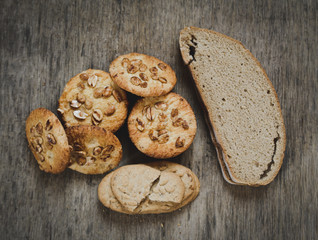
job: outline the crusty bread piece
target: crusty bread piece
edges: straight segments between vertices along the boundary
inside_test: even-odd
[[[115,211],[128,214],[155,214],[171,212],[176,210],[184,206],[195,199],[199,193],[200,187],[200,183],[196,175],[189,169],[179,164],[165,161],[160,161],[147,164],[139,164],[124,166],[105,176],[99,185],[98,190],[98,196],[103,205]]]
[[[269,184],[277,174],[282,164],[286,142],[286,137],[282,114],[277,95],[273,86],[257,59],[238,41],[217,32],[193,27],[187,27],[181,31],[179,41],[181,53],[184,61],[190,70],[206,110],[213,140],[218,152],[220,164],[225,178],[228,182],[239,184],[256,186]]]

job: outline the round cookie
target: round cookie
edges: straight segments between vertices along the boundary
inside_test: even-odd
[[[53,174],[59,173],[65,170],[69,163],[70,155],[70,151],[66,134],[64,129],[61,123],[55,115],[50,111],[43,108],[39,108],[32,111],[28,117],[26,121],[26,136],[31,150],[39,165],[40,169],[46,172],[55,173]]]
[[[69,143],[71,146],[71,155],[70,159],[71,165],[68,167],[74,170],[80,172],[84,174],[101,174],[106,172],[116,167],[119,163],[122,157],[122,146],[119,140],[113,133],[108,130],[95,126],[80,125],[67,128],[66,131]]]
[[[128,103],[126,97],[126,93],[115,84],[108,73],[100,70],[88,69],[72,78],[66,85],[62,94],[59,100],[59,108],[58,110],[61,114],[66,127],[81,125],[95,125],[104,128],[113,132],[117,131],[123,124],[127,116],[127,107]]]
[[[170,92],[175,85],[177,80],[175,73],[169,65],[154,57],[142,54],[136,53],[131,53],[124,55],[120,56],[113,61],[110,65],[109,71],[112,78],[121,88],[136,95],[144,97],[155,96],[161,96]]]
[[[181,96],[175,93],[170,93],[166,95],[158,97],[152,97],[140,99],[133,108],[128,119],[128,127],[129,135],[132,141],[139,150],[148,156],[161,159],[174,157],[185,151],[191,144],[196,133],[197,126],[195,116],[188,102]]]

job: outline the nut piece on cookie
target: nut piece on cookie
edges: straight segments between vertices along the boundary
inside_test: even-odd
[[[142,54],[136,53],[130,53],[125,55],[120,56],[113,61],[110,66],[109,71],[111,76],[113,80],[118,86],[127,91],[139,96],[145,97],[154,96],[161,96],[171,91],[175,85],[177,80],[175,73],[169,65],[154,57]]]
[[[121,144],[118,139],[113,133],[108,130],[95,126],[82,125],[80,126],[75,126],[67,128],[66,131],[69,143],[72,148],[70,160],[71,164],[69,167],[73,170],[80,172],[84,174],[102,174],[116,167],[119,163],[122,157],[122,148]]]
[[[154,163],[129,165],[122,167],[105,176],[99,185],[98,190],[98,196],[103,205],[115,211],[128,214],[155,214],[171,212],[176,210],[184,206],[196,198],[200,189],[200,183],[196,175],[189,169],[179,164],[165,161],[152,162]]]
[[[39,108],[32,111],[28,117],[26,121],[26,134],[29,145],[30,148],[39,165],[40,169],[46,172],[52,173],[56,174],[64,171],[69,163],[70,155],[70,151],[66,134],[64,129],[62,125],[56,116],[50,111],[43,108]]]
[[[166,95],[158,97],[152,97],[140,99],[133,108],[128,119],[128,127],[129,135],[132,141],[139,150],[150,157],[159,158],[169,158],[177,156],[186,150],[191,144],[196,133],[196,119],[191,107],[185,99],[176,93],[170,93]]]
[[[93,125],[101,127],[114,132],[120,128],[124,122],[127,116],[127,108],[128,102],[126,97],[126,93],[115,84],[108,73],[100,70],[88,69],[72,78],[67,84],[59,100],[59,107],[58,111],[60,112],[66,127],[81,125]]]

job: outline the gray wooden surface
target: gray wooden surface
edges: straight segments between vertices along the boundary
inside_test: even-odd
[[[318,172],[318,80],[317,1],[190,1],[72,1],[26,1],[0,0],[0,107],[1,111],[0,132],[0,192],[0,239],[318,239],[318,192],[317,188]],[[43,106],[56,113],[57,102],[65,84],[74,75],[88,68],[96,68],[107,70],[110,63],[116,56],[133,51],[153,55],[170,64],[176,72],[179,81],[174,90],[190,101],[198,120],[198,131],[192,147],[174,160],[192,169],[198,176],[201,182],[201,193],[195,201],[181,210],[170,214],[139,216],[130,216],[110,211],[100,204],[97,197],[97,187],[103,176],[87,176],[68,170],[59,175],[50,175],[40,171],[27,145],[24,129],[26,119],[31,110]],[[223,33],[242,41],[260,61],[266,70],[276,89],[281,104],[287,131],[287,149],[282,169],[275,180],[269,186],[256,188],[231,186],[223,180],[216,156],[201,109],[194,91],[191,77],[183,64],[178,48],[178,34],[183,27],[190,25],[212,29]],[[149,160],[137,151],[127,137],[127,128],[123,127],[117,134],[123,145],[124,153],[121,165]],[[137,99],[130,95],[131,105]]]

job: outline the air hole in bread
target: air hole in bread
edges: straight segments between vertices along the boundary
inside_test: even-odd
[[[267,90],[267,94],[270,94],[270,90]]]
[[[222,98],[222,101],[226,101],[225,98]]]

